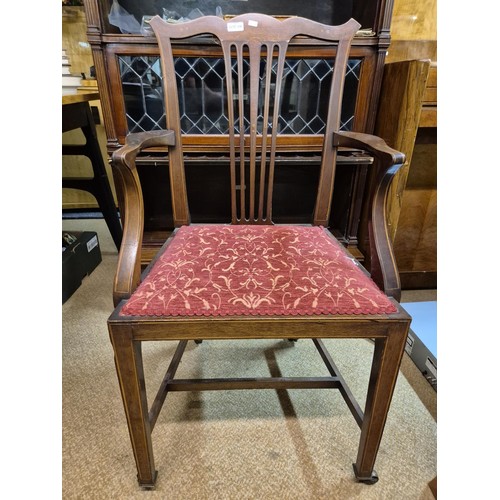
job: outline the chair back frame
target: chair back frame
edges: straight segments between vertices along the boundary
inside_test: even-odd
[[[183,158],[178,91],[171,40],[187,38],[208,34],[214,36],[222,49],[226,75],[226,96],[229,137],[231,197],[231,223],[236,224],[272,224],[272,200],[280,103],[284,78],[283,73],[287,49],[291,39],[298,36],[330,42],[336,49],[325,130],[317,195],[312,223],[316,225],[327,225],[330,213],[335,173],[336,149],[332,135],[339,129],[344,80],[350,45],[361,24],[352,19],[341,26],[329,26],[303,18],[293,17],[281,21],[263,14],[242,14],[227,21],[215,16],[205,16],[187,23],[171,24],[157,16],[149,22],[157,38],[161,57],[166,114],[166,127],[175,134],[175,146],[169,148],[169,160],[174,224],[177,228],[190,222]],[[259,113],[262,117],[262,131],[257,130]],[[248,77],[249,93],[245,95],[245,81]],[[245,60],[249,69],[243,66]]]

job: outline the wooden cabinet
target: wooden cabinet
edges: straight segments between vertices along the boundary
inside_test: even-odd
[[[391,237],[394,244],[394,250],[400,274],[402,289],[423,288],[435,288],[437,284],[437,119],[436,82],[437,69],[429,60],[389,62],[385,68],[379,111],[375,132],[382,137],[393,147],[405,152],[407,160],[398,173],[391,187],[387,208]]]
[[[394,241],[394,249],[400,273],[402,288],[406,289],[425,288],[437,288],[437,100],[436,96],[437,66],[431,66],[424,92],[419,123],[405,189],[402,196],[401,212]]]
[[[108,155],[120,147],[128,133],[164,128],[164,121],[158,48],[154,36],[138,34],[125,34],[108,22],[111,0],[84,0],[88,28],[87,36],[92,49],[104,117]],[[222,84],[219,73],[220,52],[215,40],[205,37],[180,42],[175,46],[176,72],[183,90],[181,101],[188,186],[188,197],[194,221],[226,221],[229,216],[229,196],[220,182],[227,176],[228,154],[224,112],[215,99],[209,99]],[[284,97],[280,113],[282,131],[278,148],[277,177],[278,190],[274,201],[276,222],[287,222],[281,215],[293,204],[298,220],[310,221],[323,124],[324,106],[321,89],[329,77],[336,48],[325,43],[312,45],[297,39],[290,44],[286,73],[288,93]],[[339,24],[353,17],[361,23],[363,28],[354,39],[347,69],[342,114],[342,129],[373,133],[386,53],[390,41],[389,32],[393,0],[331,0],[309,4],[294,0],[234,2],[228,0],[224,2],[205,2],[196,6],[206,10],[205,14],[215,14],[215,7],[220,5],[225,16],[254,10],[273,15],[301,15],[328,23]],[[363,259],[358,247],[363,194],[370,157],[355,151],[346,151],[340,157],[335,190],[344,193],[343,198],[332,210],[330,224],[335,233],[353,253]],[[168,159],[158,151],[152,150],[139,159],[139,174],[144,189],[159,193],[155,203],[145,208],[146,214],[143,254],[143,261],[147,262],[172,228],[168,180]],[[140,22],[143,15],[163,14],[154,1],[120,0],[120,4]],[[165,1],[162,6],[172,5],[178,11],[184,4]],[[301,192],[290,193],[289,186],[302,185]],[[197,211],[200,206],[212,207],[209,211]]]
[[[437,65],[436,0],[395,0],[391,32],[393,36],[385,67],[375,131],[393,147],[405,152],[407,159],[391,189],[388,204],[391,237],[393,238],[395,255],[400,274],[402,289],[436,288],[437,284]]]

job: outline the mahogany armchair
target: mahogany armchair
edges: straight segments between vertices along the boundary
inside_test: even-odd
[[[404,161],[404,155],[388,147],[379,137],[338,131],[344,77],[351,40],[360,26],[354,19],[340,26],[329,26],[298,17],[281,21],[261,14],[244,14],[227,21],[211,15],[181,24],[168,24],[157,16],[150,21],[159,43],[162,67],[167,130],[130,134],[124,146],[112,155],[115,177],[123,194],[124,232],[114,285],[115,310],[107,321],[140,485],[146,488],[154,487],[156,477],[151,434],[165,398],[170,391],[254,389],[338,388],[361,430],[358,453],[353,468],[357,480],[371,484],[378,480],[374,466],[398,372],[411,319],[399,304],[400,284],[386,223],[385,208],[387,193],[393,176]],[[183,162],[182,136],[171,40],[213,34],[221,48],[226,69],[227,137],[230,161],[232,224],[191,224]],[[297,36],[326,41],[336,47],[327,122],[324,129],[321,167],[315,207],[310,225],[279,225],[272,222],[273,180],[279,134],[279,107],[285,55],[289,40]],[[257,339],[312,339],[329,372],[330,377],[283,377],[179,380],[174,377],[188,340]],[[371,275],[349,254],[327,229],[332,198],[338,147],[362,149],[376,158],[377,184],[369,200],[369,220]],[[175,230],[148,267],[141,273],[141,249],[143,229],[143,197],[134,159],[143,149],[164,146],[168,156]],[[365,409],[359,406],[323,344],[322,338],[365,338],[374,340],[374,353]],[[141,348],[142,341],[180,341],[151,408],[147,404]]]

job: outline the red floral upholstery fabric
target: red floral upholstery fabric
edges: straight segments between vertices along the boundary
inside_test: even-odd
[[[194,316],[364,314],[395,313],[396,308],[374,283],[344,252],[337,241],[327,235],[323,228],[297,226],[205,225],[181,227],[171,243],[157,261],[150,272],[121,310],[121,316]]]

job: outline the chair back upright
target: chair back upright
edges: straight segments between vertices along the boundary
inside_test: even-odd
[[[205,16],[185,23],[171,24],[156,16],[150,22],[158,41],[161,59],[166,112],[166,128],[175,131],[175,146],[169,148],[170,176],[174,223],[176,227],[190,222],[183,160],[181,123],[179,109],[179,92],[175,69],[172,41],[209,34],[213,36],[222,49],[225,71],[225,86],[223,98],[227,113],[231,192],[231,223],[236,224],[272,224],[272,204],[280,110],[286,53],[290,40],[298,36],[327,42],[332,45],[332,64],[333,68],[327,117],[324,130],[320,173],[312,225],[328,225],[335,173],[336,149],[333,144],[333,132],[339,129],[344,80],[351,41],[360,25],[353,19],[339,26],[328,26],[305,18],[295,17],[281,20],[262,14],[244,14],[227,20],[214,16]]]

